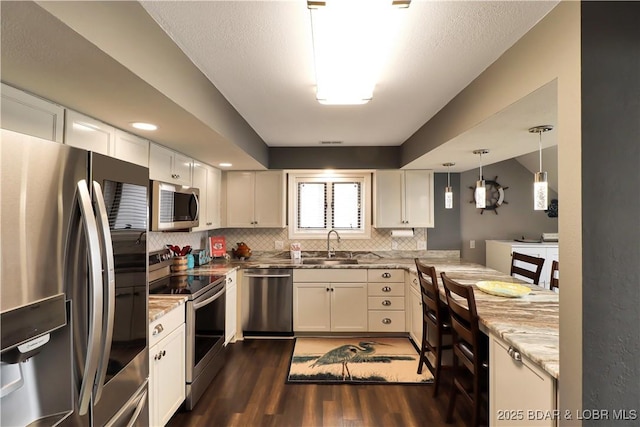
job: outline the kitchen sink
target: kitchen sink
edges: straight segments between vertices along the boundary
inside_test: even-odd
[[[358,260],[353,258],[303,258],[302,264],[313,265],[339,265],[358,264]]]

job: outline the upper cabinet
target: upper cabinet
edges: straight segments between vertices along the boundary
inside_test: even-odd
[[[230,228],[282,228],[286,227],[285,212],[285,174],[281,171],[228,171],[226,175],[226,226]]]
[[[115,153],[115,128],[100,121],[71,110],[67,110],[64,142],[68,145],[113,157]]]
[[[149,157],[149,169],[150,179],[157,180],[169,183],[178,184],[188,186],[192,186],[192,180],[193,160],[179,153],[159,145],[151,143]]]
[[[202,231],[212,229],[220,228],[221,224],[220,207],[221,181],[221,171],[206,164],[194,163],[193,174],[193,187],[200,189],[200,217],[199,226],[192,229],[192,231]]]
[[[434,227],[433,188],[433,170],[383,170],[375,172],[375,203],[374,226],[378,228],[416,228]]]
[[[2,83],[1,88],[1,105],[0,107],[2,128],[37,137],[62,143],[63,139],[64,117],[64,108],[58,105],[35,96],[6,85]]]
[[[149,167],[149,141],[132,134],[116,129],[115,132],[115,148],[114,157],[123,160],[146,167]]]

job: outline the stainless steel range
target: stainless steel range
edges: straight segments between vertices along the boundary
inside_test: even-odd
[[[222,366],[224,361],[225,313],[226,296],[225,291],[225,276],[201,274],[170,274],[171,255],[167,249],[149,253],[149,295],[172,294],[181,294],[187,296],[186,311],[186,393],[185,409],[191,410],[195,405]]]

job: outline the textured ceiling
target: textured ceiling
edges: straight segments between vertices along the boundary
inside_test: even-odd
[[[390,59],[375,89],[373,100],[362,106],[324,106],[315,101],[314,74],[309,12],[304,0],[290,1],[163,1],[140,2],[147,11],[228,100],[269,146],[313,146],[324,140],[344,141],[344,145],[400,145],[444,106],[552,9],[558,2],[538,1],[427,1],[413,0],[407,14],[405,25]]]

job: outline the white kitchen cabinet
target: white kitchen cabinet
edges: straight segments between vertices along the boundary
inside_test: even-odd
[[[529,360],[497,336],[489,334],[489,366],[490,426],[556,426],[559,416],[554,416],[554,412],[557,408],[556,388],[556,381],[552,376]]]
[[[185,305],[180,305],[163,316],[149,324],[149,394],[150,426],[164,426],[183,402],[185,398],[186,379],[185,344]]]
[[[149,154],[149,169],[150,179],[176,184],[188,186],[192,186],[193,159],[167,148],[154,143],[150,143]]]
[[[230,228],[282,228],[286,227],[285,212],[285,174],[281,171],[228,171],[226,175],[226,226]]]
[[[525,243],[506,240],[486,240],[486,266],[505,273],[509,275],[511,266],[511,253],[516,252],[545,259],[540,279],[539,285],[549,289],[550,278],[552,261],[558,261],[559,251],[558,243]],[[524,280],[528,280],[521,277],[517,277]]]
[[[198,188],[200,192],[200,217],[199,226],[192,229],[192,231],[201,231],[220,228],[220,194],[221,172],[220,170],[205,164],[195,162],[193,169],[193,179],[192,181],[193,187]]]
[[[422,301],[420,287],[416,273],[409,273],[407,276],[408,280],[406,288],[408,291],[408,306],[407,313],[409,334],[411,338],[419,348],[421,345],[423,324]]]
[[[118,129],[115,129],[115,135],[114,152],[113,156],[116,158],[145,167],[149,167],[149,141],[145,139]]]
[[[237,329],[237,271],[235,270],[226,274],[226,296],[225,319],[225,347],[229,342],[234,342]]]
[[[366,270],[314,269],[312,270],[294,270],[294,282],[293,323],[295,332],[366,332],[368,327],[367,294]]]
[[[371,332],[406,332],[406,326],[405,319],[406,315],[405,310],[405,289],[404,270],[400,269],[367,269],[368,293],[368,330]]]
[[[64,143],[71,146],[91,151],[105,155],[115,157],[115,128],[107,124],[72,110],[67,110],[65,118],[65,132]]]
[[[1,117],[0,121],[2,128],[29,135],[61,143],[63,142],[64,120],[64,108],[51,102],[7,85],[3,83],[0,88],[1,96],[1,100],[0,109]]]
[[[374,226],[378,228],[417,228],[434,227],[433,185],[433,171],[427,170],[383,170],[375,172],[375,201]]]

